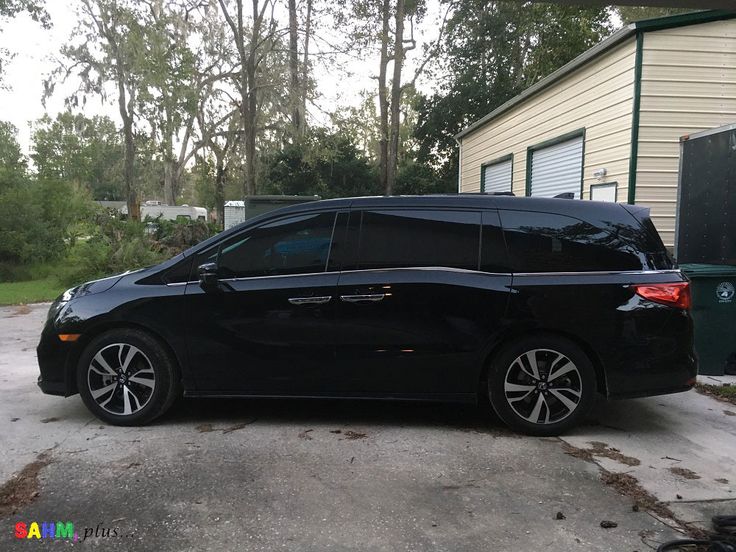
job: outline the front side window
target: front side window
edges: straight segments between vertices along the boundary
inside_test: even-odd
[[[324,272],[327,263],[335,219],[335,212],[303,215],[277,220],[239,234],[223,243],[210,255],[208,260],[217,262],[220,279]]]
[[[356,268],[363,269],[398,268],[405,267],[446,267],[478,270],[478,263],[480,228],[480,213],[474,212],[426,210],[375,210],[356,213],[356,222],[360,227]],[[351,214],[351,227],[354,220]]]

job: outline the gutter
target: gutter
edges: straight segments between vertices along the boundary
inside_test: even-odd
[[[460,194],[462,190],[462,145],[460,140],[456,135],[455,140],[459,148],[458,161],[458,186],[457,190]]]

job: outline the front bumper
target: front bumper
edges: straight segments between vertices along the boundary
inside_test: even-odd
[[[71,342],[64,343],[59,339],[51,319],[46,324],[42,333],[41,338],[36,350],[40,373],[38,380],[38,385],[43,393],[52,395],[69,396],[77,393],[73,367],[75,362],[78,344]]]
[[[44,381],[42,376],[39,375],[37,383],[42,392],[49,395],[61,396],[65,397],[71,395],[68,391],[66,382]]]

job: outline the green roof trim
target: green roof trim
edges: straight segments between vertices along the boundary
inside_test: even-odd
[[[454,136],[458,140],[542,91],[606,52],[641,33],[675,28],[692,25],[736,18],[736,10],[708,10],[658,18],[642,20],[628,25],[583,53],[568,63],[511,99],[487,115],[467,127]]]

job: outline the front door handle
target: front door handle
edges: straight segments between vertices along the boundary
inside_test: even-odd
[[[291,304],[296,305],[316,305],[328,303],[332,298],[332,296],[316,296],[312,297],[297,297],[289,298],[288,300]]]
[[[367,302],[377,302],[383,300],[386,294],[381,293],[379,294],[367,294],[345,295],[341,295],[340,300],[344,302],[354,303]]]

